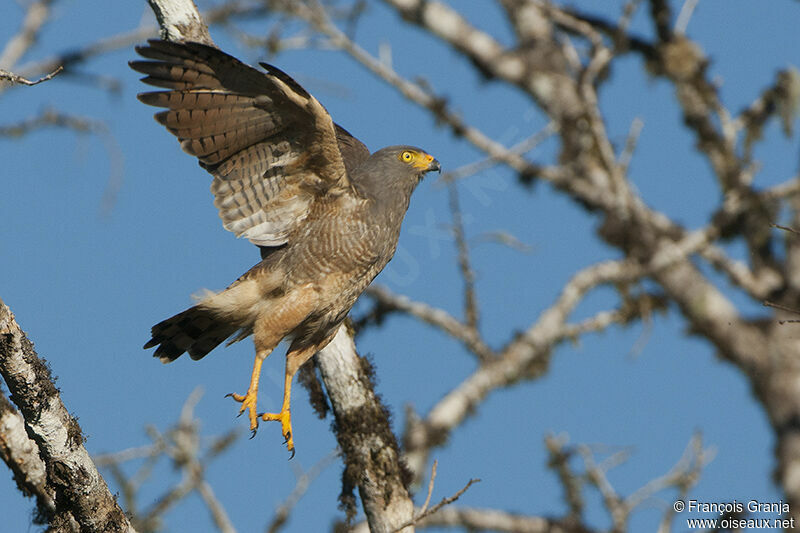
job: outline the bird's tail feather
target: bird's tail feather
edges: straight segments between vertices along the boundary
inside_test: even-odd
[[[212,310],[198,306],[194,306],[153,326],[151,330],[152,339],[144,345],[145,349],[158,346],[153,356],[160,358],[165,364],[174,360],[187,351],[193,360],[200,359],[239,330],[239,326],[216,318]]]

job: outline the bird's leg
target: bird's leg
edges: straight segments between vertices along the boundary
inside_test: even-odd
[[[231,393],[225,396],[230,397],[242,404],[239,411],[239,417],[247,409],[250,423],[251,437],[255,436],[258,426],[257,402],[258,390],[258,386],[262,364],[264,360],[270,352],[257,352],[254,364],[249,387],[245,395]]]
[[[264,413],[259,416],[265,421],[279,421],[288,451],[292,452],[292,458],[294,455],[294,445],[292,435],[292,431],[290,409],[290,402],[292,381],[294,374],[288,372],[288,363],[285,378],[283,404],[279,413]]]
[[[292,380],[298,369],[320,349],[328,343],[328,339],[322,343],[304,347],[298,347],[294,341],[287,352],[283,403],[279,413],[265,413],[260,415],[264,421],[279,421],[288,451],[290,451],[293,457],[295,452],[292,432],[290,408]]]

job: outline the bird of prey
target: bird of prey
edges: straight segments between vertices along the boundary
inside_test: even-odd
[[[290,409],[292,379],[299,367],[330,342],[358,297],[393,256],[411,194],[426,172],[441,170],[436,158],[414,146],[390,146],[371,154],[365,145],[334,122],[323,106],[286,73],[263,62],[264,73],[215,48],[198,43],[152,40],[135,50],[147,60],[132,61],[129,66],[146,76],[141,81],[164,90],[137,95],[144,104],[165,108],[154,117],[178,138],[184,151],[199,158],[199,164],[213,176],[211,188],[224,228],[260,247],[262,260],[220,293],[207,292],[196,305],[153,326],[146,348],[157,346],[154,355],[166,364],[186,352],[197,361],[224,341],[236,342],[253,334],[256,356],[246,395],[230,394],[240,405],[239,415],[247,410],[253,436],[260,420],[280,422],[287,449],[294,454]],[[257,393],[262,362],[284,338],[291,341],[286,356],[283,404],[279,413],[257,413]]]

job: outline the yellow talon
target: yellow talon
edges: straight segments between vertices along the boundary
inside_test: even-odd
[[[250,424],[251,438],[255,436],[258,426],[257,402],[258,392],[258,386],[261,367],[265,356],[262,357],[256,356],[253,369],[251,376],[251,383],[245,396],[234,393],[227,394],[226,397],[231,397],[236,401],[242,404],[237,416],[241,416],[248,409],[248,416]]]
[[[245,410],[248,410],[248,416],[250,423],[250,429],[252,433],[251,438],[254,437],[258,427],[258,418],[256,406],[257,406],[257,392],[248,391],[248,392],[245,396],[233,393],[228,394],[226,397],[231,397],[236,401],[242,404],[237,416],[241,416]]]
[[[265,421],[279,421],[281,424],[282,433],[288,450],[292,454],[290,458],[294,456],[295,450],[292,435],[291,417],[289,409],[285,409],[278,413],[264,413],[259,416]]]

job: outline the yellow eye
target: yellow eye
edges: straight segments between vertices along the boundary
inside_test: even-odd
[[[411,162],[413,158],[413,154],[412,153],[408,151],[404,151],[403,153],[402,151],[401,157],[402,161],[407,162]]]

